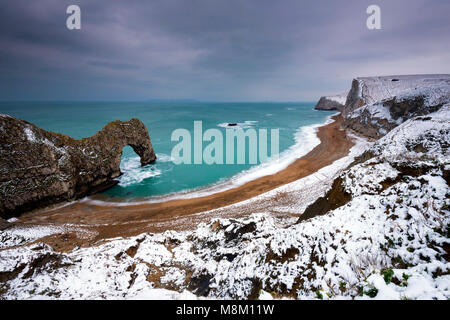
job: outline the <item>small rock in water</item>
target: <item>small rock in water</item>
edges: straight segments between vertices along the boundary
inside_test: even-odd
[[[228,123],[228,126],[237,126],[237,123]]]

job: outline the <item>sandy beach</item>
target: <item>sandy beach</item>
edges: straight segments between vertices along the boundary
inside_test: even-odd
[[[257,196],[281,186],[307,176],[347,155],[353,143],[344,130],[339,129],[343,118],[339,115],[332,116],[333,122],[318,128],[317,135],[320,140],[320,144],[307,154],[294,162],[283,170],[275,174],[262,177],[235,188],[213,194],[207,196],[163,202],[122,206],[111,204],[103,205],[82,201],[75,202],[62,207],[39,210],[25,214],[20,218],[20,222],[27,225],[57,225],[68,224],[81,226],[96,235],[87,239],[80,239],[75,235],[69,236],[75,241],[67,241],[73,245],[87,245],[86,240],[90,243],[109,238],[121,236],[131,236],[146,232],[162,232],[168,229],[169,224],[171,230],[181,230],[192,229],[200,222],[208,221],[212,218],[208,213],[197,215],[200,213],[234,204]],[[58,236],[50,236],[47,240],[57,247],[66,246]],[[189,216],[195,216],[194,223],[189,223]],[[246,215],[250,212],[242,212],[242,215]]]

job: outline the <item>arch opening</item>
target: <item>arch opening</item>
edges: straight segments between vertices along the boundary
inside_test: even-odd
[[[119,186],[124,187],[135,185],[139,185],[143,181],[148,178],[156,176],[160,174],[159,170],[157,170],[155,166],[147,166],[143,161],[143,157],[138,154],[139,149],[137,149],[131,145],[127,145],[122,148],[122,152],[120,166],[120,170],[122,174],[119,179]]]
[[[127,145],[122,148],[122,151],[120,163],[120,170],[123,174],[133,169],[138,169],[141,165],[141,155],[137,154],[133,147],[129,145]]]

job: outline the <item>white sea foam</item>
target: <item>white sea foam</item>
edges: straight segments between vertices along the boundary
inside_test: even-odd
[[[217,126],[229,129],[237,128],[246,129],[250,128],[258,123],[258,121],[250,120],[248,120],[241,123],[236,123],[236,125],[234,126],[229,126],[229,123],[227,122],[223,123],[219,123]]]
[[[157,153],[159,154],[156,154],[157,158],[156,162],[172,162],[173,160],[173,158],[169,155],[161,153]]]
[[[124,174],[118,178],[119,182],[119,185],[124,187],[142,182],[145,179],[156,176],[161,174],[161,171],[154,168],[150,166],[141,167],[140,161],[140,157],[130,157],[132,158],[127,158],[122,161],[120,166],[121,170]]]
[[[233,186],[239,186],[256,179],[264,176],[273,174],[284,169],[297,159],[303,156],[320,143],[320,139],[317,137],[316,132],[319,125],[312,125],[299,128],[295,134],[295,143],[288,149],[280,154],[277,159],[273,159],[244,171],[231,178],[231,182]]]

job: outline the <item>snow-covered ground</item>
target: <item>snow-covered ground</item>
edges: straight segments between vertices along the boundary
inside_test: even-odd
[[[337,102],[338,103],[342,105],[345,105],[348,92],[344,92],[342,93],[330,96],[326,96],[326,99]]]
[[[144,234],[129,238],[118,238],[87,248],[77,248],[69,253],[58,253],[45,244],[21,245],[0,250],[0,297],[8,299],[46,298],[95,299],[115,298],[124,299],[149,298],[173,299],[210,298],[240,298],[385,299],[450,299],[450,266],[449,247],[450,193],[448,183],[450,167],[450,106],[446,105],[433,114],[408,120],[374,143],[360,142],[349,157],[322,170],[332,177],[342,170],[338,180],[349,198],[345,204],[323,215],[298,223],[290,218],[289,223],[267,210],[242,218],[218,218],[207,224],[202,223],[195,230],[182,232],[169,231],[159,234]],[[284,192],[294,194],[309,184],[307,180],[282,186]],[[292,202],[289,209],[304,212],[305,203]],[[365,150],[348,169],[342,171],[364,148]],[[248,201],[259,201],[270,194]]]

